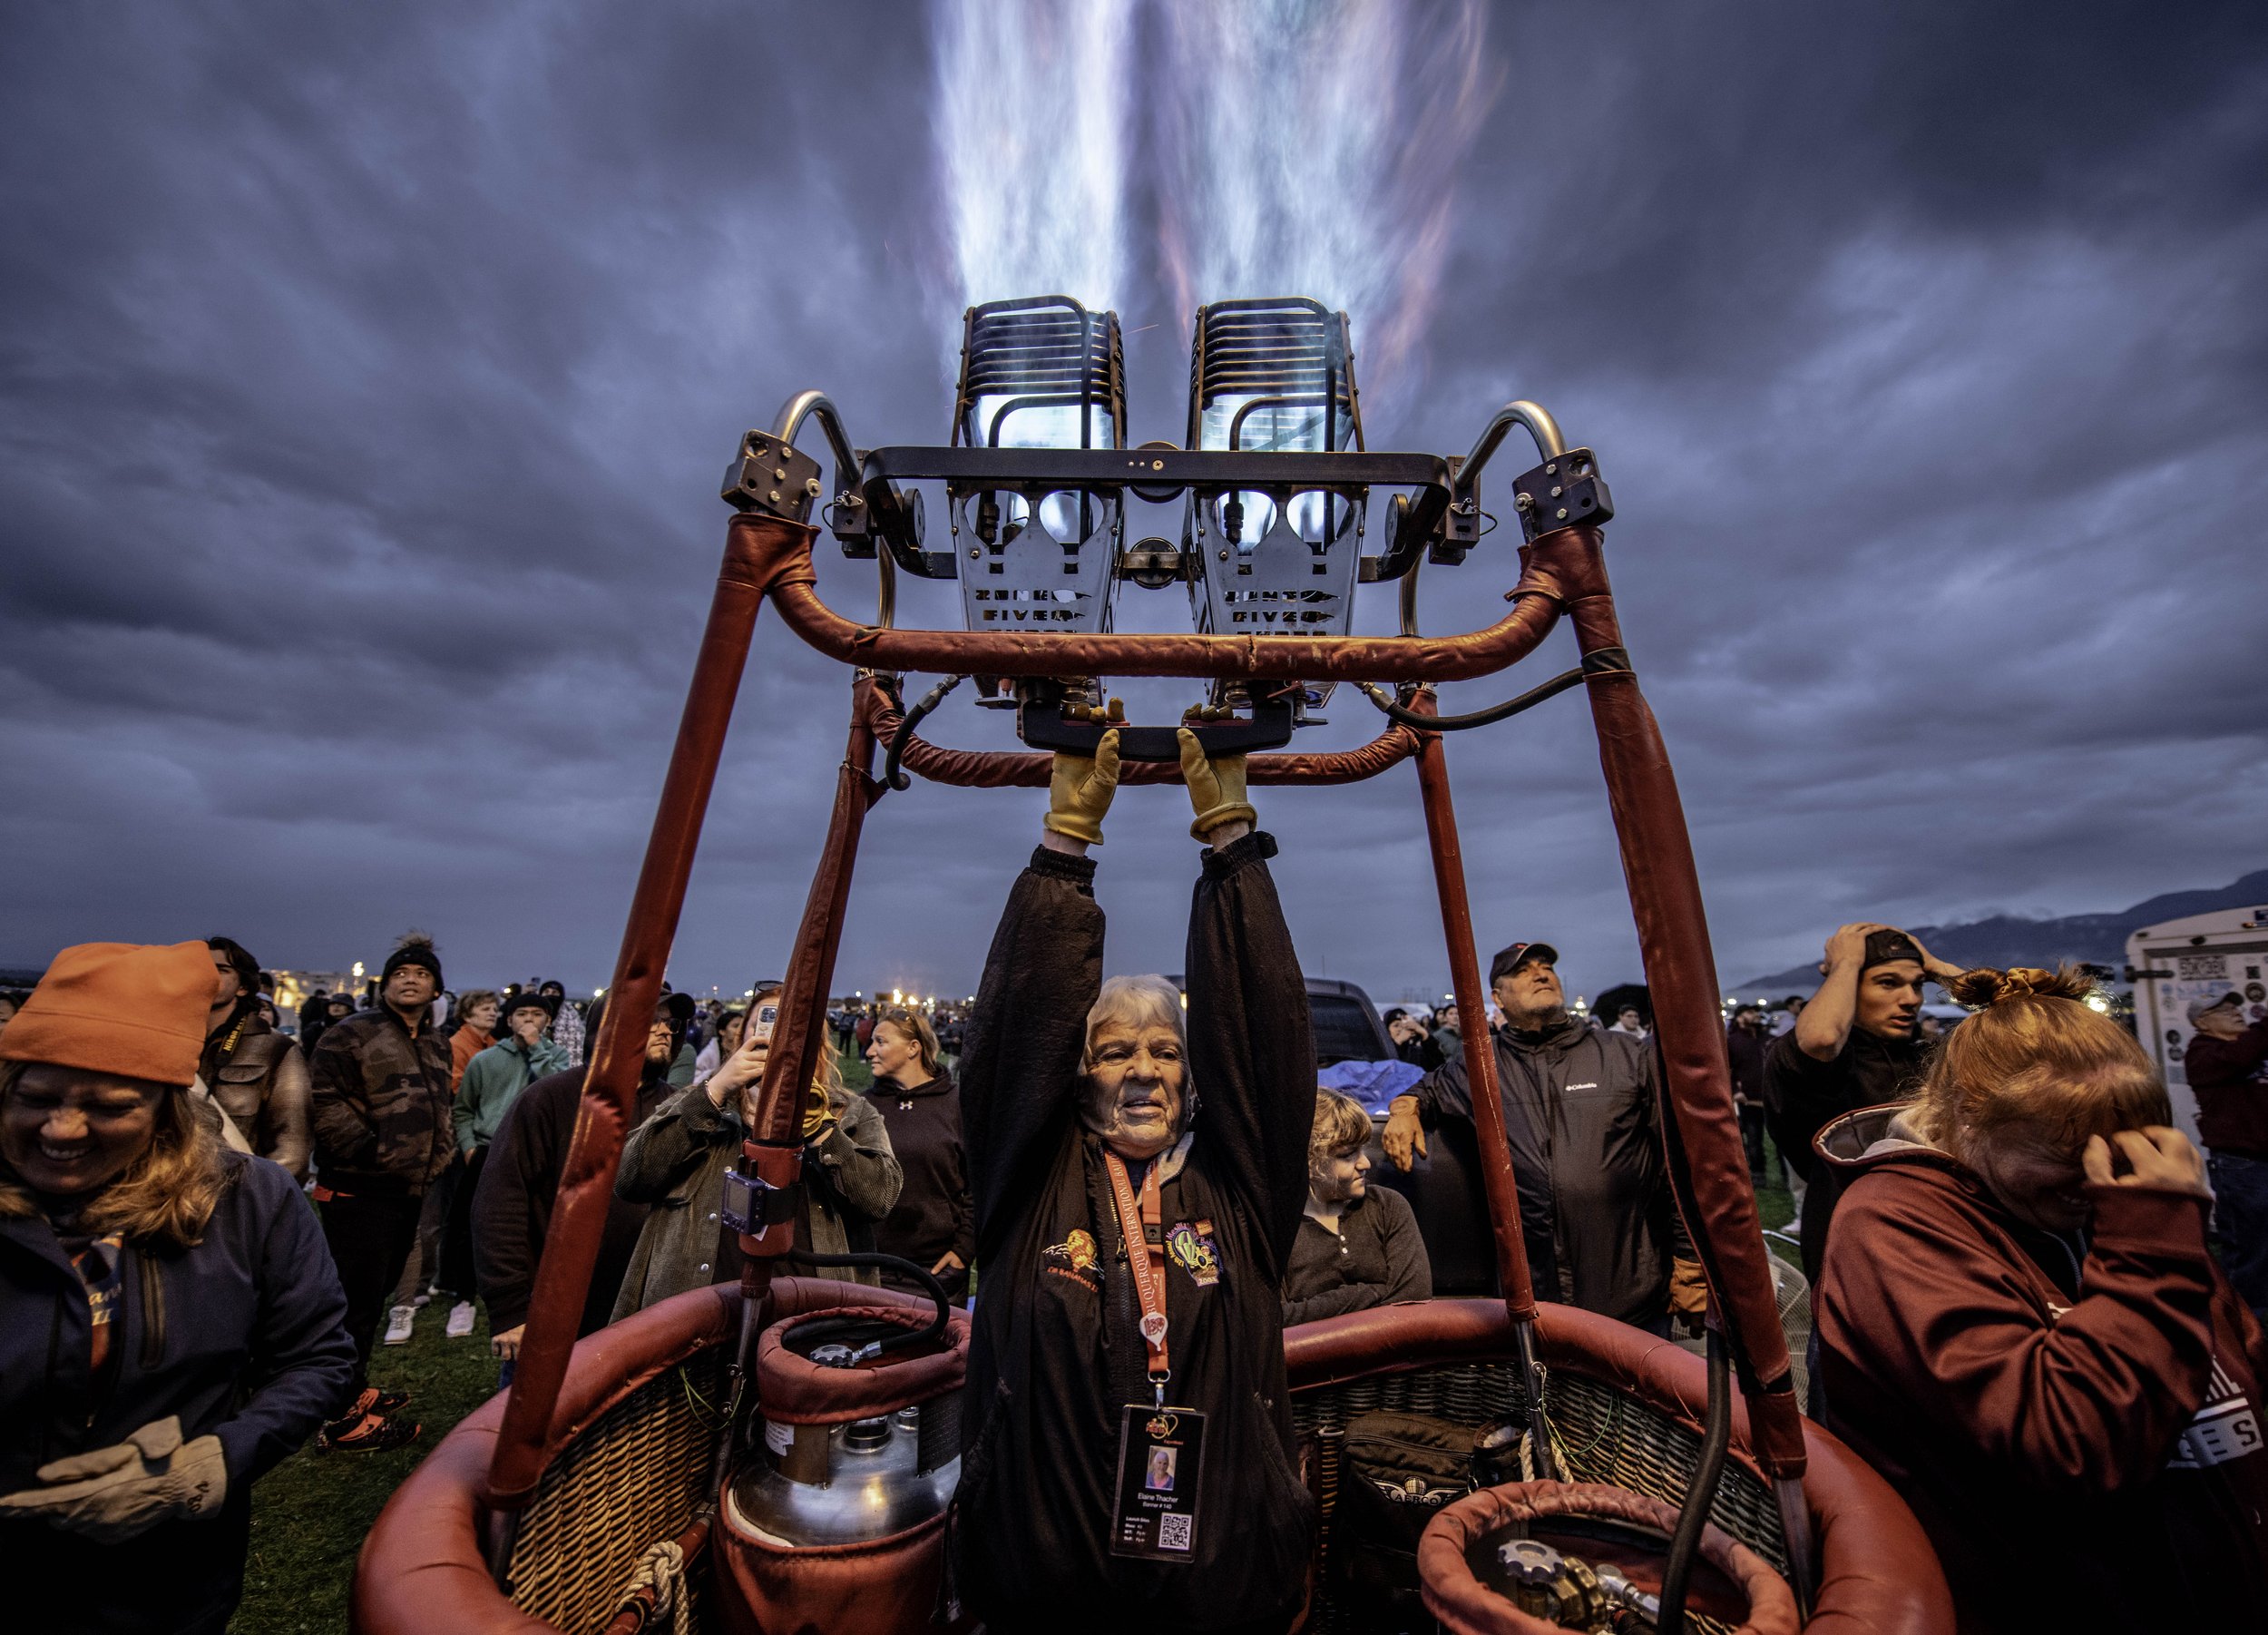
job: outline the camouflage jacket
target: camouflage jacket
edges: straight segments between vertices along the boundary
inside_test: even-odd
[[[455,1156],[450,1043],[431,1025],[414,1038],[393,1012],[382,1008],[356,1013],[324,1030],[309,1061],[318,1182],[349,1194],[421,1195]]]

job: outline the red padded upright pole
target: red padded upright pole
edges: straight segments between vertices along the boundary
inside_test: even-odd
[[[484,1496],[495,1510],[516,1511],[532,1495],[548,1460],[552,1416],[591,1280],[622,1146],[631,1126],[649,1023],[657,1000],[760,605],[782,553],[797,539],[807,554],[812,527],[769,516],[739,518],[731,530],[597,1037],[593,1042],[576,1126],[566,1159]]]
[[[1542,1376],[1535,1344],[1536,1303],[1522,1229],[1520,1208],[1500,1093],[1494,1043],[1487,1025],[1487,995],[1481,984],[1461,851],[1440,733],[1423,733],[1416,762],[1452,976],[1466,1048],[1464,1054],[1484,1190],[1492,1229],[1501,1287],[1522,1367],[1523,1391],[1536,1469],[1548,1479],[1558,1474],[1543,1415]],[[1410,708],[1430,716],[1437,711],[1431,690],[1422,690]]]
[[[1594,530],[1568,530],[1593,537],[1593,569],[1568,602],[1588,676],[1587,686],[1667,1077],[1665,1087],[1686,1160],[1699,1219],[1687,1222],[1720,1312],[1745,1355],[1754,1376],[1744,1381],[1760,1460],[1774,1478],[1799,1478],[1804,1466],[1804,1444],[1768,1258],[1733,1102],[1717,980],[1700,889],[1676,779],[1658,729],[1625,651]]]

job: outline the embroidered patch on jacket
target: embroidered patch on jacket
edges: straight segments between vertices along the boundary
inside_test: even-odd
[[[1079,1283],[1092,1292],[1100,1293],[1101,1286],[1095,1239],[1084,1229],[1073,1229],[1062,1243],[1048,1246],[1042,1251],[1042,1266],[1046,1271]]]
[[[1166,1248],[1170,1258],[1199,1287],[1212,1287],[1219,1281],[1220,1260],[1211,1231],[1212,1221],[1205,1220],[1178,1223],[1167,1233]]]

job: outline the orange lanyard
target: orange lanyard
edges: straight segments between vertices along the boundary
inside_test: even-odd
[[[1126,1166],[1117,1154],[1106,1150],[1104,1157],[1112,1185],[1122,1235],[1142,1314],[1139,1326],[1149,1354],[1149,1376],[1162,1405],[1164,1385],[1169,1376],[1167,1339],[1168,1320],[1165,1309],[1162,1242],[1151,1243],[1150,1233],[1161,1221],[1159,1164],[1153,1160],[1144,1179],[1138,1205]]]

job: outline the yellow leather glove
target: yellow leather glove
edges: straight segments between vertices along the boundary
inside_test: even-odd
[[[44,1521],[60,1529],[103,1542],[128,1541],[163,1521],[217,1515],[227,1493],[227,1473],[222,1446],[217,1436],[207,1435],[184,1444],[178,1416],[171,1415],[142,1426],[121,1444],[52,1462],[37,1469],[41,1486],[0,1497],[0,1514]]]
[[[1185,726],[1178,730],[1180,762],[1191,802],[1197,815],[1190,829],[1193,837],[1203,841],[1218,825],[1237,820],[1256,822],[1256,812],[1246,798],[1246,760],[1243,754],[1224,757],[1217,761],[1207,759],[1196,732]]]
[[[1101,822],[1114,798],[1119,773],[1119,735],[1115,728],[1103,733],[1093,758],[1078,757],[1059,751],[1054,758],[1051,786],[1051,807],[1042,825],[1046,829],[1091,845],[1102,843]]]

